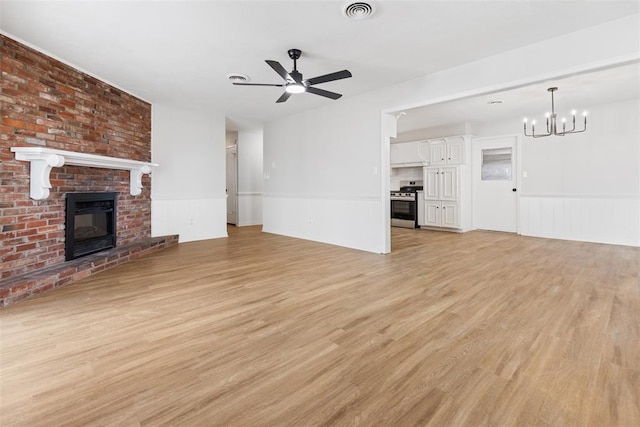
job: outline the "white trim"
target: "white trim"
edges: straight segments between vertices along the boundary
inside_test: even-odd
[[[163,193],[165,194],[156,195],[152,194],[152,200],[157,201],[163,201],[186,200],[226,200],[228,195],[224,193],[220,194],[208,195],[199,194],[179,193]]]
[[[247,222],[242,222],[235,225],[236,227],[253,226],[263,225],[264,224],[260,221],[251,221]]]
[[[48,199],[52,186],[49,179],[52,168],[68,165],[124,170],[130,170],[130,194],[134,196],[141,194],[142,188],[142,175],[151,173],[151,168],[160,165],[153,163],[82,153],[52,149],[44,147],[11,147],[11,151],[15,153],[16,160],[30,162],[30,197],[36,200]]]
[[[260,192],[239,192],[235,194],[238,196],[261,196],[264,194]]]
[[[391,139],[397,137],[397,116],[388,114],[383,111],[381,113],[381,125],[380,129],[381,135],[381,139],[380,154],[381,158],[380,177],[382,196],[382,201],[380,209],[382,228],[379,232],[382,232],[382,249],[381,253],[386,254],[391,253],[391,228],[390,207],[391,169],[389,166],[391,163]]]
[[[276,193],[264,193],[261,195],[265,198],[298,199],[321,200],[333,200],[338,201],[342,200],[357,201],[380,201],[381,197],[354,196],[350,195],[349,196],[333,195],[300,195],[296,194]]]
[[[521,194],[520,197],[523,198],[554,198],[577,199],[603,199],[636,200],[640,200],[640,196],[636,195],[619,195],[587,194]]]

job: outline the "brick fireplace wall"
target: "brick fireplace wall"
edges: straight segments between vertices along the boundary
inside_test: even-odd
[[[72,192],[118,192],[117,246],[126,245],[140,239],[151,237],[151,218],[150,179],[148,175],[143,176],[143,190],[140,196],[129,195],[129,173],[124,171],[68,166],[53,169],[50,176],[52,187],[48,200],[36,201],[29,198],[29,162],[16,161],[9,147],[16,146],[42,146],[58,149],[145,161],[151,161],[151,105],[137,98],[5,36],[0,34],[0,99],[1,105],[0,140],[0,237],[1,275],[3,279],[64,262],[64,230],[65,194]]]

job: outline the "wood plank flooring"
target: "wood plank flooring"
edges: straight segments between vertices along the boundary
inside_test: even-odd
[[[0,426],[114,425],[291,426],[355,425],[504,426],[517,425],[640,426],[640,248],[531,238],[479,231],[462,234],[393,229],[393,254],[378,255],[263,233],[257,227],[231,228],[230,238],[186,243],[85,279],[73,285],[0,310]]]

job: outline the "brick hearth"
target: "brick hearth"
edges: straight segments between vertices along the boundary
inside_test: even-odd
[[[29,297],[40,294],[49,290],[67,285],[75,281],[92,275],[102,271],[175,245],[178,243],[178,235],[173,235],[140,240],[136,242],[53,266],[40,269],[5,280],[0,285],[0,307],[6,306]]]

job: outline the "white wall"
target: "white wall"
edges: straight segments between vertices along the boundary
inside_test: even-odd
[[[225,115],[191,110],[155,103],[152,110],[152,160],[161,165],[152,172],[152,235],[157,236],[173,234],[180,234],[180,242],[222,237],[226,237],[225,154]]]
[[[262,130],[240,130],[237,138],[238,168],[238,226],[258,225],[262,223],[263,166],[263,134]]]
[[[638,160],[640,153],[640,100],[636,98],[613,103],[580,106],[589,111],[588,130],[583,133],[568,135],[564,137],[530,138],[522,138],[522,170],[527,172],[528,177],[522,179],[522,192],[532,195],[536,194],[557,195],[565,194],[580,195],[638,196],[640,189],[640,173],[638,167]],[[522,133],[522,117],[514,116],[494,122],[474,124],[472,128],[473,134],[479,137]]]
[[[272,122],[265,125],[265,173],[264,230],[276,233],[336,244],[376,252],[388,252],[388,229],[385,225],[385,210],[388,205],[388,194],[382,194],[388,187],[388,143],[383,148],[381,110],[398,111],[406,108],[515,87],[577,72],[638,58],[640,50],[640,30],[637,24],[639,16],[632,16],[511,51],[373,92],[329,103],[324,107]]]
[[[424,177],[423,172],[423,167],[400,167],[396,168],[392,168],[390,176],[390,190],[394,191],[398,191],[400,189],[402,181],[423,181]]]
[[[264,170],[265,180],[264,207],[264,231],[373,251],[378,251],[382,246],[382,234],[379,213],[382,203],[380,176],[381,172],[380,139],[380,107],[363,102],[359,98],[333,103],[328,107],[289,117],[266,125],[264,131]]]

